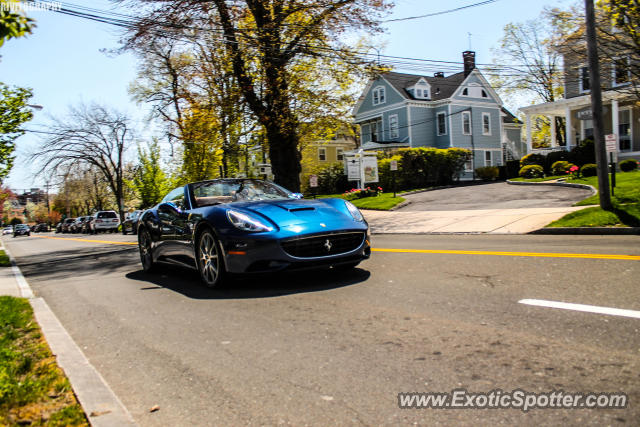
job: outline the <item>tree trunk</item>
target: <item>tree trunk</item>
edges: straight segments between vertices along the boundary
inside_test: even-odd
[[[300,192],[300,164],[299,153],[297,149],[298,138],[296,133],[292,132],[277,121],[271,122],[269,126],[265,126],[269,145],[269,155],[274,175],[274,181],[278,184],[293,192]]]

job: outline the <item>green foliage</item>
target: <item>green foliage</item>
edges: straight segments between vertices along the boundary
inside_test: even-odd
[[[17,87],[12,88],[0,82],[0,183],[10,173],[14,160],[15,140],[25,133],[20,127],[24,123],[32,119],[32,113],[27,104],[32,95],[31,90]]]
[[[0,250],[0,267],[6,267],[11,266],[11,263],[9,258],[3,250]]]
[[[397,155],[387,161],[382,161],[379,167],[380,183],[384,188],[391,189],[391,174],[389,167],[390,160],[398,160],[397,183],[398,189],[422,188],[433,186],[451,184],[464,169],[465,162],[469,159],[471,154],[469,150],[457,148],[442,149],[422,148],[400,149]]]
[[[160,148],[157,140],[153,140],[146,149],[138,146],[138,165],[134,175],[133,184],[138,194],[140,201],[140,208],[147,208],[153,206],[159,202],[169,190],[169,181],[161,166]]]
[[[546,159],[545,155],[536,153],[532,153],[525,156],[520,159],[520,168],[530,165],[536,165],[544,167],[546,163]]]
[[[581,167],[580,172],[583,177],[592,177],[597,175],[597,165],[592,163],[588,163],[586,164],[585,164]]]
[[[539,178],[543,177],[544,173],[543,167],[536,164],[531,164],[533,165],[528,165],[521,168],[519,172],[519,176],[525,178]]]
[[[368,197],[376,197],[383,192],[381,187],[371,187],[369,186],[362,189],[352,189],[344,193],[342,197],[347,200],[351,201],[356,199],[360,199]]]
[[[571,168],[575,166],[574,164],[570,163],[567,161],[557,161],[553,163],[551,167],[551,171],[552,175],[561,175],[565,174],[570,171]]]
[[[405,199],[401,197],[393,197],[393,193],[383,193],[378,195],[378,197],[368,197],[364,198],[356,199],[351,202],[360,209],[381,210],[389,210],[401,203],[405,201]]]
[[[497,179],[499,175],[499,167],[487,166],[485,167],[481,167],[476,169],[475,172],[478,177],[484,181],[491,181]]]
[[[634,159],[628,159],[621,161],[619,164],[620,170],[624,172],[628,172],[636,170],[638,167],[638,161]]]
[[[22,220],[19,218],[15,217],[11,219],[10,224],[10,225],[14,226],[18,224],[22,224]]]
[[[5,8],[0,8],[0,47],[2,47],[5,41],[10,39],[24,36],[31,33],[32,28],[34,27],[33,20],[10,10],[5,10]],[[3,6],[7,6],[8,1],[2,0],[0,2]]]
[[[592,207],[570,213],[548,225],[548,227],[608,227],[606,226],[621,227],[625,226],[632,227],[636,227],[640,226],[640,203],[615,206],[611,211],[606,211],[599,207]]]
[[[640,171],[636,170],[631,172],[616,174],[616,180],[615,195],[611,197],[614,204],[635,203],[640,203]],[[590,185],[597,189],[598,187],[598,181],[597,176],[579,179],[573,179],[571,182]],[[576,206],[581,206],[597,204],[599,203],[599,195],[595,195],[576,203]]]
[[[341,162],[329,165],[319,171],[318,176],[318,187],[315,191],[321,194],[331,194],[342,193],[348,188],[349,184],[346,177],[343,164]]]
[[[573,148],[570,153],[570,161],[575,164],[579,166],[589,163],[595,163],[595,153],[594,142],[592,138],[587,138],[579,143],[579,145]]]

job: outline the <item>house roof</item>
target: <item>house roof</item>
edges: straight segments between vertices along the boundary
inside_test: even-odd
[[[504,107],[502,107],[501,110],[505,115],[503,117],[503,121],[504,123],[508,123],[521,124],[522,122]]]
[[[388,72],[381,75],[381,77],[391,84],[399,93],[407,99],[416,99],[405,89],[412,86],[421,79],[426,80],[431,87],[431,100],[435,101],[450,98],[456,90],[465,79],[464,72],[457,73],[446,77],[433,77],[393,72]]]

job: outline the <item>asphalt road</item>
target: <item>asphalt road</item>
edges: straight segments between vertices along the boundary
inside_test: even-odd
[[[640,238],[633,236],[373,236],[375,249],[431,250],[436,253],[374,251],[372,258],[350,274],[321,273],[255,277],[233,282],[219,291],[201,288],[196,273],[167,267],[161,274],[147,275],[141,271],[135,246],[83,241],[39,238],[3,238],[37,296],[43,297],[90,360],[142,426],[243,425],[562,425],[637,425],[640,415],[640,319],[529,306],[518,303],[523,297],[640,310],[640,263],[636,260],[489,255],[501,251],[518,252],[640,255]],[[448,392],[458,387],[477,392],[520,389],[536,392],[627,392],[630,402],[628,409],[538,409],[525,413],[515,409],[477,410],[398,409],[398,392]],[[86,240],[133,241],[131,236],[86,236]],[[481,255],[447,251],[485,251]],[[160,411],[148,412],[156,404]]]
[[[405,196],[406,200],[411,200],[411,204],[398,210],[403,211],[442,211],[492,209],[509,209],[555,207],[571,206],[575,203],[592,195],[591,191],[577,188],[543,185],[530,186],[512,185],[503,182],[475,185],[430,191]]]

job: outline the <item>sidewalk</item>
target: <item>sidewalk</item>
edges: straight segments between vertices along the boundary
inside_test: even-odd
[[[10,296],[28,298],[37,321],[53,354],[56,355],[57,363],[67,376],[80,403],[91,425],[99,427],[116,427],[137,426],[131,415],[98,372],[90,363],[43,299],[34,296],[28,283],[22,275],[8,249],[0,241],[0,249],[5,251],[11,260],[12,267],[0,267],[0,296]]]
[[[438,233],[479,233],[502,234],[525,234],[539,229],[571,212],[586,208],[584,207],[553,207],[547,208],[472,210],[448,211],[384,211],[362,210],[363,215],[369,224],[372,234],[397,234],[404,233],[415,234]]]

